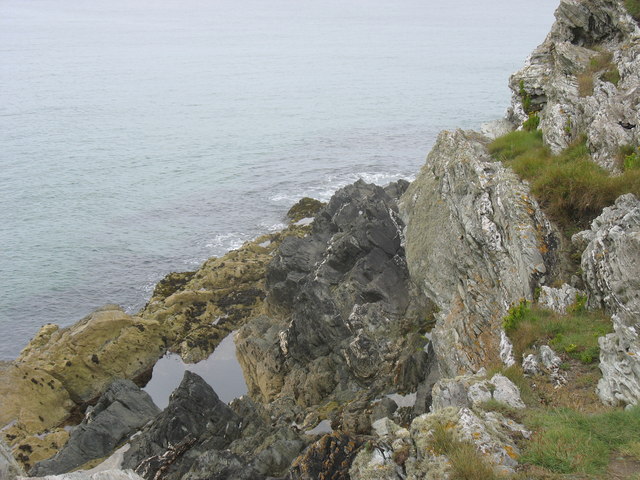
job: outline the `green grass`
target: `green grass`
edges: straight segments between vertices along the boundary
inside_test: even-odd
[[[566,474],[575,473],[593,475],[599,475],[604,473],[609,462],[611,454],[615,451],[636,451],[640,428],[640,406],[627,411],[618,410],[597,414],[583,414],[570,409],[535,410],[530,412],[527,422],[528,426],[536,430],[536,434],[528,444],[521,459],[522,462],[540,466],[557,473]]]
[[[483,458],[472,444],[468,442],[461,441],[455,438],[451,429],[447,425],[439,424],[433,429],[430,446],[435,454],[444,455],[449,459],[451,466],[451,474],[449,478],[452,480],[497,480],[503,477],[498,476],[489,462]]]
[[[635,19],[635,20],[640,21],[640,0],[625,0],[625,6],[630,15]]]
[[[513,344],[516,356],[520,357],[523,353],[527,353],[534,345],[548,344],[558,351],[563,352],[585,364],[591,364],[598,361],[599,357],[598,337],[604,336],[612,331],[610,318],[601,311],[585,311],[583,299],[579,299],[574,309],[566,314],[561,315],[549,310],[537,307],[531,307],[528,303],[523,302],[511,308],[503,323],[506,332]]]
[[[489,146],[489,151],[494,157],[513,169],[520,177],[530,182],[532,192],[547,215],[566,232],[577,231],[588,227],[591,221],[600,214],[603,208],[612,204],[618,196],[630,192],[640,196],[640,169],[628,169],[620,176],[611,176],[603,169],[591,161],[585,139],[581,139],[558,155],[553,155],[543,144],[541,131],[515,131],[493,141]]]

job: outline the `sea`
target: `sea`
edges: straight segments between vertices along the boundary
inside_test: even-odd
[[[257,235],[282,228],[288,208],[304,195],[327,201],[335,190],[358,179],[381,184],[416,175],[440,129],[475,128],[504,115],[510,100],[508,78],[544,38],[552,23],[558,0],[108,0],[1,0],[0,11],[0,360],[14,359],[43,324],[70,325],[105,303],[115,303],[134,313],[146,303],[156,282],[171,271],[194,270],[210,256],[219,256]]]

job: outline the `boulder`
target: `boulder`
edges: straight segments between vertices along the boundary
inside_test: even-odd
[[[450,377],[475,372],[488,363],[510,362],[501,325],[509,307],[523,299],[532,300],[535,288],[553,275],[558,262],[557,255],[558,236],[523,182],[511,171],[492,159],[486,149],[487,139],[479,134],[459,130],[440,134],[420,173],[400,200],[400,210],[406,225],[406,257],[411,278],[423,295],[437,306],[436,323],[431,338],[443,377]]]
[[[117,380],[111,383],[96,405],[88,410],[83,421],[72,432],[68,441],[60,451],[53,458],[37,463],[29,474],[34,476],[53,475],[71,471],[91,460],[106,457],[122,442],[156,416],[160,411],[155,405],[147,393],[142,390],[129,380]]]
[[[546,286],[542,286],[538,300],[538,304],[543,307],[554,311],[561,314],[565,314],[568,308],[576,304],[579,295],[584,295],[584,293],[577,289],[567,284],[563,284],[560,288],[554,288]]]
[[[618,198],[613,206],[604,209],[601,215],[592,222],[591,229],[577,234],[576,242],[589,242],[582,255],[581,265],[583,272],[583,279],[589,296],[588,305],[595,308],[603,308],[612,314],[614,332],[599,339],[600,349],[600,368],[604,376],[598,383],[598,394],[602,401],[610,405],[625,404],[637,404],[640,399],[640,201],[633,194],[627,194]]]
[[[197,444],[211,450],[223,449],[239,436],[239,418],[228,406],[219,399],[211,387],[199,376],[186,370],[181,384],[171,395],[168,407],[149,425],[138,435],[131,440],[131,448],[124,454],[123,467],[132,469],[148,480],[157,478],[178,479],[187,472],[197,457],[199,452],[191,449]]]
[[[481,407],[484,402],[494,400],[513,408],[520,409],[525,408],[525,404],[521,401],[519,388],[505,376],[500,374],[493,375],[490,379],[486,379],[485,371],[481,370],[478,374],[461,376],[451,379],[442,379],[434,385],[432,394],[433,398],[431,410],[435,412],[452,406],[457,407]]]

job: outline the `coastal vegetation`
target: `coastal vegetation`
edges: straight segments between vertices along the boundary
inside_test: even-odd
[[[588,227],[589,223],[606,207],[614,203],[615,199],[626,192],[640,195],[640,169],[635,167],[640,161],[636,159],[639,153],[632,153],[630,160],[624,162],[629,165],[621,175],[613,176],[592,161],[585,137],[581,137],[566,149],[555,156],[543,142],[541,130],[534,131],[514,131],[493,141],[489,146],[489,151],[494,157],[513,169],[521,178],[530,182],[532,192],[543,209],[556,224],[569,234]]]
[[[625,6],[630,15],[635,19],[635,20],[640,21],[640,0],[625,0]]]
[[[524,411],[518,411],[494,401],[481,405],[486,410],[497,411],[526,425],[534,434],[525,445],[520,461],[524,472],[522,478],[576,478],[572,475],[593,475],[599,478],[606,474],[613,457],[620,458],[630,466],[640,462],[640,445],[636,436],[640,428],[640,406],[625,410],[603,406],[594,394],[596,384],[601,376],[597,368],[599,350],[597,338],[611,332],[611,323],[606,314],[600,311],[586,311],[585,306],[586,297],[580,296],[564,315],[522,301],[513,306],[503,321],[503,326],[514,345],[514,353],[518,359],[544,345],[550,345],[561,355],[563,362],[559,368],[566,384],[559,388],[546,376],[525,376],[517,364],[503,371],[520,388],[522,397],[528,408]]]
[[[503,323],[506,332],[514,345],[514,353],[519,358],[531,352],[536,345],[548,344],[557,350],[565,353],[570,357],[586,364],[591,364],[597,361],[599,355],[598,338],[612,332],[610,317],[600,310],[587,311],[585,307],[586,297],[578,296],[578,299],[569,312],[563,315],[537,306],[532,306],[529,302],[523,301],[511,308]]]

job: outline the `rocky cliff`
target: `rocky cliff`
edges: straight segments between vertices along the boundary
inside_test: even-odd
[[[562,0],[556,12],[556,21],[546,39],[531,55],[522,69],[511,76],[509,84],[513,94],[510,118],[518,126],[531,115],[538,117],[545,141],[556,152],[565,148],[580,136],[585,135],[594,160],[605,168],[614,171],[621,170],[617,160],[620,147],[628,145],[637,146],[640,142],[640,128],[631,127],[640,124],[640,71],[637,66],[640,56],[640,29],[637,22],[629,15],[622,1],[614,0],[591,1]]]
[[[14,362],[0,366],[0,422],[3,435],[19,463],[33,474],[85,479],[203,480],[208,479],[373,479],[548,478],[561,468],[573,474],[591,474],[582,463],[600,454],[595,471],[606,476],[617,468],[640,468],[640,456],[633,458],[640,422],[640,345],[640,200],[632,192],[622,196],[592,221],[589,229],[572,236],[552,224],[526,182],[488,152],[491,139],[479,133],[461,130],[441,133],[417,179],[381,187],[359,181],[336,192],[327,205],[306,198],[290,211],[290,226],[281,233],[264,236],[221,258],[209,259],[198,271],[170,274],[159,284],[146,307],[134,316],[107,305],[66,330],[47,324]],[[620,152],[638,147],[640,32],[620,0],[561,0],[552,31],[510,81],[514,99],[501,129],[537,129],[550,149],[559,152],[583,135],[593,160],[613,172],[621,171]],[[143,385],[158,358],[170,350],[191,363],[207,357],[232,330],[250,394],[225,404],[202,378],[188,371],[161,413],[131,380]],[[604,431],[546,431],[572,415],[597,415],[616,417],[616,437],[606,437]],[[24,472],[0,441],[0,474],[12,480]],[[631,441],[588,453],[565,453],[577,443],[620,443],[629,429]],[[535,458],[542,444],[566,449],[553,467]],[[559,406],[564,416],[543,422]],[[572,423],[586,426],[591,416]]]

